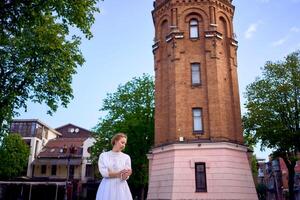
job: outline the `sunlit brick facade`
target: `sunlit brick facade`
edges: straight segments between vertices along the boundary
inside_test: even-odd
[[[149,155],[150,165],[150,179],[148,199],[257,199],[252,177],[246,153],[247,149],[243,144],[237,72],[237,42],[234,35],[233,24],[234,7],[230,0],[155,0],[152,13],[155,30],[155,35],[153,48],[155,77],[155,147]]]

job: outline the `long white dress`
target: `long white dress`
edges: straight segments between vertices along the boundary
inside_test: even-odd
[[[121,152],[117,152],[109,151],[108,152],[104,152],[100,155],[98,163],[99,170],[103,178],[98,189],[96,197],[96,200],[132,200],[132,196],[126,180],[123,180],[119,178],[109,178],[108,170],[115,172],[122,171],[120,170],[127,169],[131,169],[131,162],[130,157],[126,154]]]

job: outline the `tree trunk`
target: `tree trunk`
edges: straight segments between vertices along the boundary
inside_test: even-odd
[[[289,200],[295,200],[294,185],[294,181],[295,171],[294,167],[296,166],[292,165],[290,166],[292,167],[288,167],[288,173],[289,179],[288,179],[289,195]]]
[[[297,152],[293,152],[288,154],[286,153],[282,154],[281,156],[283,159],[288,170],[288,180],[289,196],[289,200],[295,200],[294,184],[295,170],[296,160],[292,159],[297,155]]]
[[[143,186],[141,189],[141,200],[144,200],[145,198],[145,190]]]

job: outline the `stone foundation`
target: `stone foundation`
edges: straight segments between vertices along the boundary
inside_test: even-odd
[[[152,154],[148,155],[150,167],[149,182],[148,200],[219,200],[223,199],[238,200],[258,200],[247,156],[247,148],[240,145],[223,142],[218,143],[197,143],[187,144],[183,143],[164,146],[152,149]],[[206,170],[207,192],[196,192],[195,181],[195,162],[204,162],[206,166]]]

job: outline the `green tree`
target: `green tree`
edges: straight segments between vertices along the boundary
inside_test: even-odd
[[[45,103],[49,108],[49,114],[56,111],[59,105],[66,106],[73,97],[71,85],[72,77],[76,72],[76,68],[84,63],[84,59],[79,47],[81,40],[79,34],[71,36],[69,33],[69,28],[76,28],[81,31],[86,38],[90,39],[93,36],[90,30],[91,26],[94,22],[94,14],[99,11],[95,4],[100,0],[77,0],[73,1],[65,0],[36,0],[32,1],[24,0],[2,0],[0,4],[0,86],[1,90],[0,97],[0,132],[4,132],[13,117],[18,114],[18,109],[25,108],[28,100],[39,103]]]
[[[264,183],[260,183],[256,186],[256,190],[258,195],[259,200],[266,200],[267,192],[267,187]]]
[[[253,154],[255,144],[255,140],[252,135],[246,134],[244,134],[244,141],[245,145],[249,148],[249,152],[247,152],[251,155],[248,158],[251,165],[252,176],[255,184],[257,183],[256,178],[257,180],[258,172],[258,162],[255,154]]]
[[[1,144],[0,149],[0,178],[3,179],[12,178],[18,176],[20,176],[22,172],[26,169],[28,161],[29,153],[29,149],[28,145],[27,145],[19,134],[9,134],[4,137],[4,138]]]
[[[154,130],[154,82],[152,77],[148,75],[144,75],[141,77],[135,78],[123,85],[119,86],[116,92],[108,94],[104,100],[102,108],[99,110],[107,112],[106,116],[99,122],[95,129],[97,142],[95,144],[92,149],[92,154],[94,158],[94,161],[97,161],[99,154],[104,150],[108,150],[111,148],[110,144],[110,140],[113,135],[118,132],[123,132],[127,134],[128,140],[125,152],[131,156],[133,173],[129,180],[129,184],[132,190],[133,196],[137,196],[141,199],[144,199],[145,193],[144,195],[148,182],[148,160],[146,156],[153,144]]]
[[[274,149],[273,156],[282,158],[287,166],[289,174],[289,184],[290,200],[294,200],[294,180],[295,172],[294,168],[297,160],[297,154],[300,149],[300,132],[299,128],[300,124],[299,107],[300,95],[300,51],[289,54],[284,61],[276,62],[267,62],[264,67],[262,77],[258,78],[251,84],[247,86],[246,96],[247,100],[245,104],[247,111],[243,118],[244,123],[245,133],[249,137],[257,141],[260,140],[262,144],[262,148],[266,147]]]

